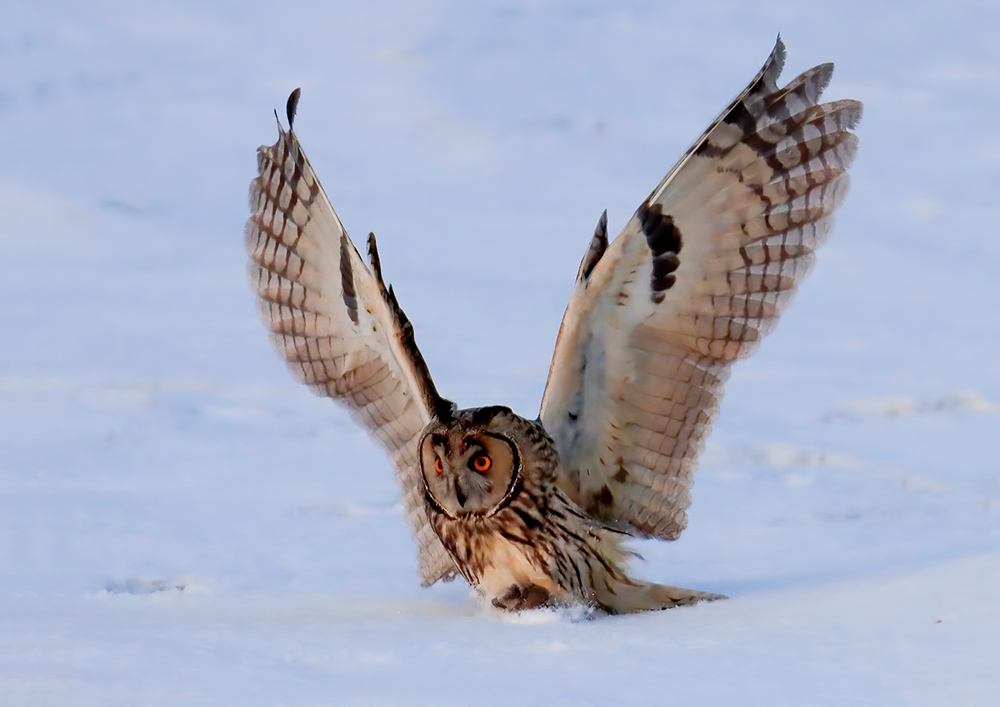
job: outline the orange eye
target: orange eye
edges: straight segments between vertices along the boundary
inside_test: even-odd
[[[491,458],[485,455],[481,455],[474,458],[473,465],[474,470],[481,473],[488,471],[491,467]]]
[[[436,457],[434,464],[435,471],[439,474],[443,473],[444,470],[442,461],[440,457]]]

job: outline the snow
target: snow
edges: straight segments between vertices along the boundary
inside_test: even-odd
[[[1000,137],[985,125],[1000,108],[1000,8],[990,3],[768,3],[550,2],[189,3],[50,2],[6,6],[0,33],[0,126],[7,137],[0,166],[0,501],[0,705],[353,705],[430,704],[1000,705],[1000,468],[994,448],[1000,417],[1000,281],[994,273],[1000,254]],[[653,614],[590,619],[578,610],[501,617],[457,582],[423,589],[389,463],[343,411],[295,384],[268,345],[246,281],[242,231],[257,145],[275,140],[274,116],[292,87],[303,86],[296,130],[354,239],[377,232],[383,261],[441,392],[464,406],[497,403],[534,415],[571,280],[602,209],[618,229],[696,135],[759,68],[779,30],[790,51],[784,79],[825,60],[839,65],[827,96],[860,98],[866,105],[851,193],[811,278],[760,353],[737,366],[697,477],[690,527],[677,543],[636,542],[641,577],[730,595],[729,601]]]

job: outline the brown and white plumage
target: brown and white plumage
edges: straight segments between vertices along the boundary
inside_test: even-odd
[[[583,512],[557,485],[558,452],[540,421],[526,420],[505,407],[495,406],[460,411],[427,427],[420,446],[420,464],[427,490],[425,505],[430,522],[466,579],[499,608],[511,610],[580,603],[597,607],[611,613],[630,613],[723,598],[719,595],[635,580],[625,573],[627,553],[622,547],[623,533],[609,527]],[[474,465],[476,460],[490,459],[484,469]]]
[[[772,328],[832,227],[832,213],[845,196],[861,106],[857,101],[816,102],[832,75],[832,64],[821,65],[778,88],[785,49],[779,40],[760,73],[699,139],[642,204],[614,242],[608,243],[605,213],[580,267],[558,338],[538,421],[524,420],[502,407],[458,411],[438,394],[414,342],[410,324],[382,279],[373,235],[369,239],[369,268],[358,255],[291,130],[298,90],[288,100],[289,127],[274,146],[260,148],[246,237],[252,279],[271,338],[297,377],[319,393],[343,401],[392,458],[418,546],[421,578],[427,584],[460,571],[480,592],[505,609],[582,601],[614,612],[661,608],[717,596],[631,580],[624,572],[623,532],[674,540],[684,530],[695,463],[713,421],[732,362],[749,354]]]
[[[423,510],[423,489],[416,463],[416,443],[423,428],[451,403],[440,398],[413,339],[412,327],[383,281],[373,233],[368,239],[370,270],[349,238],[291,128],[299,93],[297,89],[288,100],[289,131],[283,130],[279,121],[279,142],[258,149],[258,174],[250,185],[251,214],[245,234],[251,280],[258,297],[259,313],[270,330],[273,345],[285,358],[293,375],[316,392],[345,402],[353,418],[364,425],[392,460],[403,492],[404,507],[418,546],[421,578],[427,584],[455,574],[454,564],[429,526]]]
[[[861,119],[861,104],[851,100],[816,105],[833,72],[832,63],[814,67],[780,90],[776,83],[785,56],[780,39],[761,71],[733,103],[719,116],[643,203],[619,235],[605,250],[602,222],[580,269],[557,342],[539,416],[561,452],[561,486],[591,515],[648,536],[674,540],[684,529],[694,466],[717,411],[731,363],[750,354],[769,331],[814,261],[813,252],[824,242],[833,224],[832,214],[847,192],[847,168],[856,151],[856,137],[848,131]]]

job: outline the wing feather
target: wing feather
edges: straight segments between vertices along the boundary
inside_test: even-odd
[[[278,142],[258,149],[258,175],[250,185],[251,216],[246,224],[246,238],[251,282],[257,294],[260,316],[271,333],[272,343],[287,362],[294,377],[318,393],[341,402],[387,452],[403,490],[403,503],[418,546],[420,576],[425,585],[454,575],[457,569],[427,521],[417,461],[417,447],[421,431],[434,418],[450,413],[450,403],[439,397],[413,338],[412,328],[381,276],[374,236],[369,239],[370,270],[347,235],[291,128],[287,132],[280,125]],[[297,92],[289,100],[290,127],[297,97]]]
[[[852,99],[817,104],[834,71],[831,63],[804,72],[782,89],[776,84],[786,55],[780,39],[760,72],[667,174],[612,243],[595,254],[593,243],[583,262],[557,340],[540,415],[561,454],[560,484],[577,503],[598,518],[645,535],[674,540],[685,527],[695,463],[716,415],[732,362],[750,354],[775,324],[814,262],[814,251],[825,242],[833,226],[833,212],[842,202],[849,184],[846,170],[856,153],[857,139],[850,131],[861,118],[862,105]]]

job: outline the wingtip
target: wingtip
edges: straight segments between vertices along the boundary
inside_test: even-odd
[[[608,246],[607,223],[607,210],[605,209],[601,216],[585,255],[581,263],[577,276],[577,280],[587,280],[597,263],[602,257]]]
[[[301,88],[297,87],[292,91],[287,100],[286,105],[286,115],[288,120],[289,130],[292,130],[295,117],[301,93]]]
[[[369,262],[381,290],[385,291],[385,287],[380,264],[380,258],[378,252],[376,238],[374,232],[370,232],[368,237],[367,244]]]
[[[765,65],[775,65],[777,68],[777,73],[780,74],[786,59],[786,47],[779,32],[776,38],[775,44],[769,57]]]

